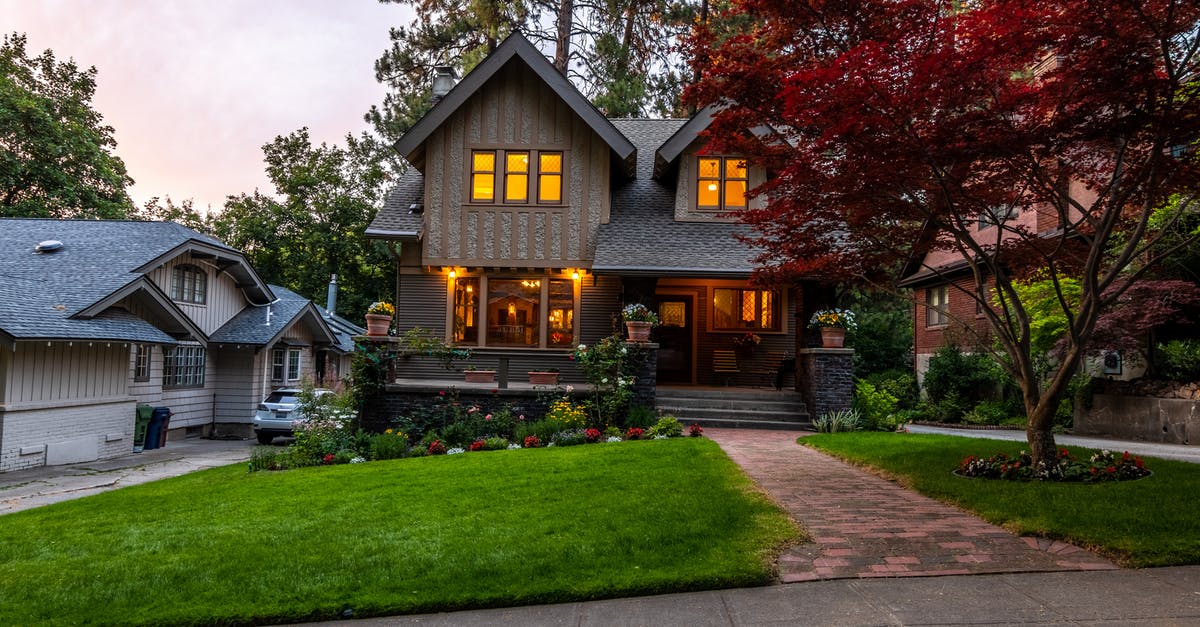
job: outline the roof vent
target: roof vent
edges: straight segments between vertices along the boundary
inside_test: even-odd
[[[46,240],[38,243],[34,248],[34,253],[52,253],[60,250],[65,246],[60,240]]]
[[[409,207],[409,214],[422,214],[424,209],[423,205],[418,203],[412,203]]]

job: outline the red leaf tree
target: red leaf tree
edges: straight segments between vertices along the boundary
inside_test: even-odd
[[[741,213],[767,251],[760,259],[770,273],[853,279],[899,259],[922,259],[927,253],[950,252],[965,262],[975,285],[962,291],[980,302],[1008,369],[1020,385],[1028,417],[1027,434],[1036,461],[1051,461],[1056,450],[1050,428],[1056,406],[1093,342],[1097,323],[1132,287],[1149,279],[1161,258],[1196,243],[1196,233],[1179,233],[1180,220],[1196,213],[1193,197],[1199,172],[1193,148],[1200,130],[1200,84],[1197,80],[1198,4],[1180,0],[878,0],[739,0],[733,8],[742,23],[754,24],[738,34],[715,34],[699,27],[690,44],[701,80],[689,92],[693,103],[720,108],[709,131],[713,150],[745,153],[776,175],[759,189],[771,199],[764,208]],[[1053,282],[1068,323],[1057,370],[1047,378],[1038,375],[1030,348],[1030,316],[1012,284],[1036,269]],[[1068,299],[1057,286],[1067,277],[1081,282],[1082,295]],[[1023,211],[1036,212],[1038,220],[1004,220]],[[978,229],[982,217],[998,228]]]

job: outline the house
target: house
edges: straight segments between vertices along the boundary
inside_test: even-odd
[[[388,242],[396,255],[397,330],[424,327],[451,344],[473,349],[473,365],[493,366],[503,359],[514,373],[560,367],[565,381],[582,380],[567,359],[575,345],[592,343],[619,330],[614,322],[623,304],[638,302],[651,306],[663,321],[652,337],[658,345],[657,383],[712,385],[761,383],[763,369],[778,370],[780,356],[793,356],[806,345],[801,338],[803,300],[824,293],[812,285],[757,286],[750,283],[756,252],[737,238],[749,229],[722,214],[763,200],[746,194],[767,175],[737,155],[707,153],[702,133],[712,119],[707,110],[690,119],[607,119],[520,34],[514,34],[452,88],[437,93],[438,101],[394,146],[412,167],[391,192],[365,234]],[[750,332],[763,338],[755,354],[741,354],[738,374],[719,378],[711,371],[715,350],[734,349],[736,339]],[[438,364],[406,363],[403,378],[445,378],[445,372]]]
[[[362,332],[351,324],[336,332],[323,313],[304,297],[262,281],[241,253],[212,238],[171,222],[0,219],[0,374],[0,471],[113,457],[133,450],[135,407],[141,403],[171,408],[170,437],[198,435],[249,435],[254,408],[271,389],[317,378],[317,370],[338,371],[352,333]]]

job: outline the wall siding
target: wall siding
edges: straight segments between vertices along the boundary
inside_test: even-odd
[[[212,423],[216,372],[214,356],[212,348],[206,351],[205,370],[205,383],[203,387],[191,388],[165,388],[162,393],[162,406],[170,407],[172,414],[170,425],[171,430],[187,427],[203,426]]]
[[[589,266],[594,254],[597,229],[609,210],[609,158],[606,144],[529,70],[514,64],[503,69],[497,78],[482,88],[427,140],[426,144],[424,264],[488,267],[539,268]],[[469,204],[470,149],[563,150],[566,169],[563,174],[565,206],[541,205]],[[497,160],[497,181],[502,177],[502,164]]]
[[[6,376],[5,404],[12,405],[62,400],[67,401],[118,397],[128,395],[128,366],[130,345],[122,342],[51,342],[20,342],[11,354]]]
[[[214,351],[213,359],[215,370],[213,382],[213,392],[214,398],[213,423],[250,423],[254,409],[266,394],[261,388],[262,376],[261,369],[256,366],[262,362],[261,356],[264,351],[255,352],[253,348],[221,348]]]
[[[163,350],[161,346],[152,346],[150,353],[150,375],[147,381],[135,381],[133,377],[134,369],[135,352],[131,346],[129,352],[129,368],[128,372],[129,382],[129,394],[137,399],[138,403],[159,406],[162,402]]]
[[[193,260],[190,255],[182,255],[149,272],[148,276],[167,296],[171,294],[172,269],[179,265],[188,264],[204,269],[208,276],[208,287],[207,302],[204,306],[185,303],[176,303],[178,307],[202,329],[205,334],[212,334],[242,310],[247,304],[244,293],[236,287],[236,281],[226,273],[219,273],[203,260]]]

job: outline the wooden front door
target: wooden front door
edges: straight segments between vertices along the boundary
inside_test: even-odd
[[[657,366],[657,379],[659,383],[690,384],[694,382],[694,297],[686,295],[658,295],[657,300],[657,313],[662,323],[655,330],[652,339],[660,344]]]

